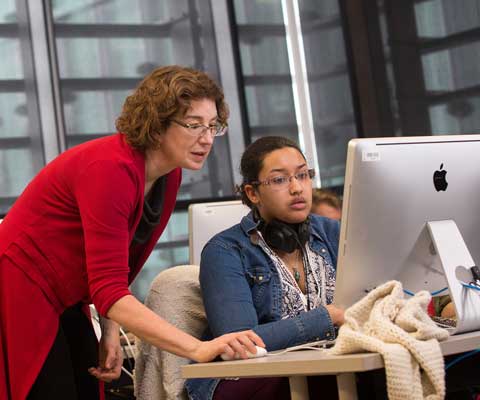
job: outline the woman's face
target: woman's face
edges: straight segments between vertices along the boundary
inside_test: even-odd
[[[165,162],[175,167],[185,168],[193,170],[197,170],[201,169],[212,148],[214,139],[209,130],[201,136],[193,135],[192,130],[172,121],[164,133],[159,138],[159,144],[162,157],[166,157]],[[217,123],[217,111],[215,102],[210,99],[202,99],[200,100],[193,100],[184,116],[176,119],[179,123],[188,124],[201,124],[207,126]]]
[[[259,174],[258,181],[262,182],[283,176],[287,177],[291,180],[285,185],[261,184],[255,187],[248,185],[246,187],[246,192],[250,199],[257,207],[260,214],[264,220],[269,221],[275,218],[288,223],[299,223],[304,221],[308,216],[310,212],[312,203],[312,183],[310,178],[300,180],[293,177],[296,174],[307,171],[308,167],[305,160],[300,152],[294,148],[286,147],[274,151],[268,154],[263,161],[263,166]],[[305,177],[305,173],[299,176]]]

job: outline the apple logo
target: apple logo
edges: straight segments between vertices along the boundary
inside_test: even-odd
[[[448,183],[446,180],[446,175],[447,171],[443,169],[443,163],[442,163],[439,170],[435,171],[433,175],[433,180],[434,186],[437,191],[445,191],[448,185]]]

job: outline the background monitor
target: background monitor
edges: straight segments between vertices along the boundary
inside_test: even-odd
[[[240,222],[243,217],[249,213],[250,209],[239,200],[229,201],[202,203],[191,204],[188,209],[189,217],[189,260],[190,264],[199,265],[201,252],[206,243],[216,234]]]
[[[355,139],[349,142],[348,149],[339,250],[335,296],[335,304],[347,307],[359,300],[369,290],[391,279],[402,281],[404,289],[414,292],[424,289],[433,292],[448,286],[443,269],[427,228],[427,221],[454,220],[474,260],[480,263],[480,135],[403,137],[385,138]],[[442,247],[447,256],[450,252],[448,240]]]

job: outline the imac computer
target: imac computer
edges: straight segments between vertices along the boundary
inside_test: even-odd
[[[447,288],[442,294],[451,294],[457,315],[456,333],[480,329],[480,291],[465,286],[474,280],[471,268],[480,262],[480,135],[453,135],[446,136],[373,138],[350,140],[348,147],[344,193],[335,296],[335,303],[344,307],[350,306],[376,286],[393,279],[401,281],[405,290],[415,292],[425,289],[432,293]]]

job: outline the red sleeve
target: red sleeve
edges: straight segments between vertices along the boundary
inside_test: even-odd
[[[111,306],[122,297],[131,294],[128,288],[128,275],[129,271],[128,260],[129,238],[128,221],[135,209],[138,190],[138,179],[130,166],[111,160],[100,160],[92,163],[79,175],[74,185],[75,196],[77,200],[83,227],[88,281],[91,299],[100,314],[105,315]]]

